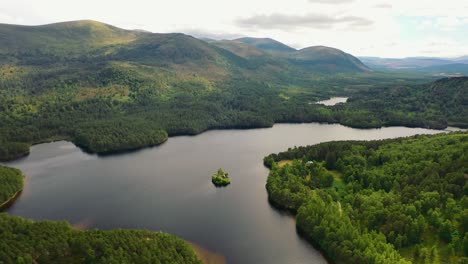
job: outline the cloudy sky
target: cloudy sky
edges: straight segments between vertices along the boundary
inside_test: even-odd
[[[142,29],[154,32],[182,32],[199,37],[222,38],[233,38],[242,36],[271,37],[296,48],[317,45],[324,45],[338,48],[358,56],[400,57],[415,56],[449,57],[463,55],[468,55],[468,0],[462,0],[337,0],[237,0],[233,1],[215,0],[133,0],[129,1],[111,0],[1,0],[0,11],[0,23],[35,25],[71,20],[90,19],[111,24],[128,29]]]

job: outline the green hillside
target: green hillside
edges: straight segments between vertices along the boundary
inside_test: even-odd
[[[268,54],[264,51],[252,45],[247,44],[243,42],[234,40],[233,41],[229,40],[222,40],[220,41],[212,41],[211,43],[219,47],[229,51],[241,57],[246,58],[260,56],[268,56]]]
[[[16,25],[0,24],[0,54],[7,58],[21,60],[28,57],[48,56],[59,57],[68,57],[66,58],[81,56],[100,48],[118,45],[127,44],[137,39],[141,35],[137,32],[120,29],[103,23],[92,21],[75,21],[52,24],[41,26],[20,26]]]
[[[292,52],[296,51],[295,49],[284,44],[278,41],[274,40],[270,38],[259,38],[243,37],[245,38],[240,38],[233,40],[236,42],[242,42],[248,44],[257,48],[261,50],[273,52]]]
[[[468,125],[461,115],[462,101],[456,101],[443,107],[429,107],[411,108],[408,101],[391,101],[400,105],[401,111],[391,115],[383,111],[374,111],[375,106],[361,99],[373,95],[375,100],[385,100],[386,92],[402,86],[412,89],[413,85],[429,81],[428,77],[397,73],[367,72],[349,55],[338,50],[327,48],[313,48],[277,55],[243,42],[207,42],[182,34],[157,34],[139,31],[128,31],[94,21],[76,21],[40,26],[0,25],[0,160],[10,160],[28,154],[30,145],[46,141],[62,139],[70,140],[89,152],[109,153],[162,144],[171,135],[194,134],[213,128],[239,128],[268,127],[277,122],[337,122],[358,127],[378,127],[384,125],[400,125],[423,126],[440,128],[447,124]],[[350,104],[344,107],[327,107],[313,103],[334,95],[351,96]],[[415,92],[413,100],[423,95]]]
[[[297,50],[275,40],[267,38],[250,38],[246,37],[229,41],[222,41],[223,45],[229,50],[237,54],[245,54],[247,49],[247,48],[239,46],[239,42],[244,43],[252,47],[250,50],[249,54],[253,54],[252,48],[254,47],[258,49],[257,55],[261,51],[266,52],[274,57],[278,60],[287,59],[281,63],[290,65],[290,67],[294,67],[299,71],[303,70],[315,72],[328,73],[366,72],[371,70],[359,60],[355,57],[340,50],[323,46],[315,46]]]
[[[298,64],[313,70],[331,72],[345,72],[349,71],[350,72],[369,71],[371,70],[364,65],[361,61],[355,57],[340,50],[328,47],[322,46],[315,46],[302,49],[289,55],[292,60],[295,64]]]

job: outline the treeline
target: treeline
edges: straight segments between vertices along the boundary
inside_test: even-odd
[[[244,78],[241,73],[219,80],[213,77],[194,74],[172,72],[163,68],[120,61],[96,61],[92,63],[71,62],[65,66],[61,61],[43,68],[33,65],[0,65],[0,160],[10,160],[27,154],[31,144],[58,139],[68,139],[91,152],[105,153],[159,144],[167,139],[165,135],[197,134],[208,129],[223,128],[247,128],[268,127],[278,122],[316,122],[339,123],[354,127],[375,127],[397,125],[437,128],[443,128],[448,125],[466,126],[468,85],[467,78],[452,78],[425,85],[388,86],[388,77],[337,76],[333,79],[317,75],[283,79],[268,78],[264,72]],[[314,104],[317,100],[338,93],[352,95],[348,103],[331,107]]]
[[[0,160],[11,160],[19,158],[28,154],[29,154],[29,144],[20,142],[4,142],[0,141]]]
[[[466,263],[468,255],[468,202],[467,198],[468,186],[466,176],[468,172],[468,133],[451,133],[432,136],[423,136],[375,141],[345,141],[325,143],[313,146],[294,148],[282,153],[270,155],[264,159],[265,165],[271,168],[267,184],[269,199],[277,206],[297,213],[297,228],[317,245],[334,261],[346,263],[395,263],[409,261],[416,263]],[[311,173],[311,164],[324,167],[329,173],[333,172],[339,175],[330,186],[313,184],[313,177],[320,179],[320,173]],[[296,160],[289,165],[279,166],[277,161],[284,160]]]
[[[399,125],[413,127],[424,127],[429,128],[442,129],[448,126],[453,126],[465,128],[468,127],[468,77],[458,77],[454,78],[445,78],[432,83],[410,86],[406,85],[402,86],[380,87],[361,92],[351,97],[346,104],[337,108],[339,122],[343,124],[355,127],[364,127],[394,126]]]
[[[14,195],[22,190],[23,188],[24,177],[20,170],[13,168],[2,166],[0,164],[0,205],[2,205],[9,200],[14,197]]]
[[[94,230],[81,231],[73,229],[68,223],[47,221],[35,222],[3,213],[0,216],[0,263],[7,263],[117,263],[178,263],[182,264],[193,263],[201,263],[188,243],[183,240],[168,234],[143,230],[125,230],[119,229],[110,231]]]
[[[101,122],[93,124],[88,124],[82,128],[78,128],[74,137],[74,143],[90,152],[97,153],[110,153],[118,151],[122,151],[135,149],[147,146],[152,146],[160,144],[167,140],[168,136],[166,132],[157,128],[150,122],[146,123],[141,120],[130,120],[122,119],[122,120],[107,122]]]

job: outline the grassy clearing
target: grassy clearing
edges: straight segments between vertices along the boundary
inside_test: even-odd
[[[277,165],[280,167],[282,167],[286,165],[291,165],[293,162],[293,160],[283,160],[278,162],[277,161]]]

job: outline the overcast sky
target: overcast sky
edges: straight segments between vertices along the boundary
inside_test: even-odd
[[[0,23],[35,25],[74,20],[87,19],[96,20],[128,29],[142,29],[154,32],[182,32],[199,37],[222,38],[233,38],[242,36],[263,37],[270,37],[296,48],[318,45],[324,45],[338,48],[358,56],[402,57],[413,56],[449,56],[468,55],[468,0],[386,0],[282,0],[233,0],[229,1],[217,0],[134,0],[128,1],[108,0],[1,0],[0,11]]]

